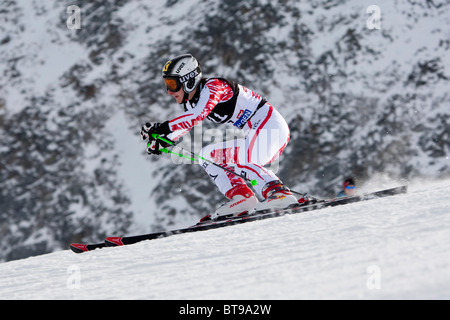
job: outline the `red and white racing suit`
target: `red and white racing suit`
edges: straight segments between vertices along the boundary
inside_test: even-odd
[[[213,78],[209,79],[203,79],[194,98],[185,103],[185,112],[180,116],[169,121],[169,126],[172,132],[167,137],[175,141],[206,118],[217,123],[231,123],[238,128],[244,130],[245,138],[221,142],[209,145],[202,149],[200,155],[205,158],[245,176],[251,180],[255,179],[259,183],[253,188],[261,197],[263,187],[269,182],[280,179],[271,171],[263,166],[277,159],[282,153],[290,138],[290,133],[287,123],[277,110],[258,94],[241,85],[222,78]],[[243,179],[204,161],[199,162],[205,170],[214,180],[221,192],[225,195],[233,188],[245,183]]]

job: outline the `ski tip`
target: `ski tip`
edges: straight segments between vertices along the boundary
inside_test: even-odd
[[[87,247],[87,244],[72,243],[71,245],[70,243],[70,248],[73,252],[77,253],[81,253],[89,251]]]
[[[105,240],[105,245],[109,247],[114,246],[122,246],[124,245],[122,241],[122,237],[107,237]]]

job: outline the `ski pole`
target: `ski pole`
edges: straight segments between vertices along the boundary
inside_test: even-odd
[[[251,184],[252,186],[256,186],[258,184],[256,180],[251,180],[246,177],[226,168],[221,166],[218,164],[205,158],[195,154],[194,153],[183,148],[179,146],[177,146],[177,147],[185,151],[190,153],[191,155],[195,157],[203,160],[230,173],[240,177]],[[164,149],[160,149],[160,151],[167,154],[171,154],[184,158],[188,159],[192,161],[196,161],[196,159],[177,153],[171,151],[166,148],[162,148]],[[165,142],[170,145],[172,146],[176,146],[172,141],[166,139],[162,137],[157,134],[153,133],[152,136],[154,139],[158,139]],[[293,193],[302,196],[306,196],[306,193],[301,193],[293,190],[289,190]],[[307,196],[313,200],[320,201],[320,199],[309,195]]]
[[[177,146],[177,147],[189,153],[194,157],[202,160],[207,162],[232,174],[240,177],[251,184],[252,186],[256,186],[258,184],[256,180],[251,180],[246,177],[246,176],[239,174],[236,172],[232,170],[226,168],[212,161],[183,148],[179,146]],[[169,140],[164,138],[157,134],[153,133],[152,136],[154,139],[158,139],[172,146],[176,146],[172,141]],[[195,161],[195,159],[186,156],[181,154],[175,153],[165,148],[159,150],[164,153],[168,153],[172,154]]]
[[[196,159],[182,154],[176,153],[171,151],[166,148],[162,148],[164,149],[160,149],[160,151],[167,154],[171,154],[184,158],[188,159],[192,161],[196,161]],[[237,175],[250,182],[253,186],[257,185],[257,181],[255,180],[249,180],[244,177],[237,174],[237,173],[220,166],[216,164],[211,162],[211,163],[216,165],[220,167],[220,168],[233,174]],[[298,195],[302,196],[306,196],[308,194],[304,193],[301,193],[290,189],[291,192]],[[320,199],[309,195],[307,196],[313,200],[319,201]],[[180,147],[178,147],[184,150],[186,150],[184,148]],[[209,160],[205,159],[206,161],[210,162]]]

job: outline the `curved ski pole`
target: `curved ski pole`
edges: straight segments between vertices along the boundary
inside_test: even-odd
[[[179,146],[177,146],[177,147],[189,153],[194,157],[200,159],[218,167],[232,174],[240,177],[247,182],[249,182],[252,186],[256,186],[258,184],[256,180],[251,180],[244,176],[239,174],[232,170],[230,170],[212,161],[185,149]],[[164,138],[157,134],[153,133],[152,136],[154,139],[158,139],[172,146],[176,146],[172,141],[169,140]],[[164,148],[159,150],[164,153],[168,153],[172,154],[195,161],[195,159],[167,150],[169,149]]]

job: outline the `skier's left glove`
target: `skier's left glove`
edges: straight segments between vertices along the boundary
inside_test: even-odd
[[[163,153],[159,150],[162,148],[166,148],[170,146],[173,146],[174,144],[171,140],[165,137],[164,138],[164,139],[171,142],[170,144],[166,142],[159,139],[153,139],[148,142],[147,147],[147,153],[149,154],[153,154],[160,155]]]
[[[160,140],[156,140],[154,139],[150,141],[149,141],[147,145],[147,149],[146,150],[148,154],[152,154],[161,155],[162,152],[160,151],[161,145],[161,144]]]

